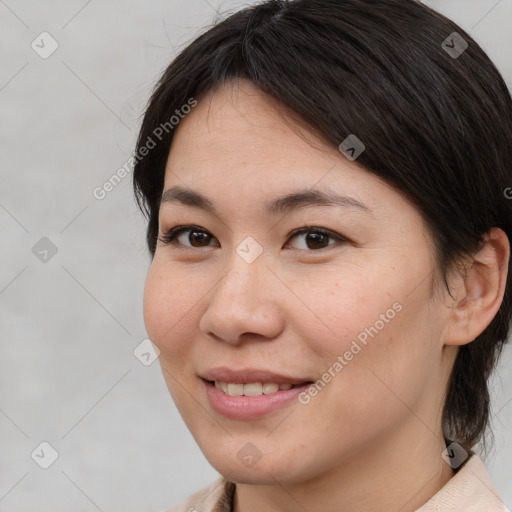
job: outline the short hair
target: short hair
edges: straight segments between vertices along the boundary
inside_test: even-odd
[[[146,242],[153,257],[158,235],[158,212],[164,182],[165,168],[173,137],[169,120],[194,98],[198,100],[230,80],[245,79],[295,114],[310,130],[337,146],[352,133],[366,145],[356,162],[388,183],[410,200],[423,217],[433,240],[434,261],[449,292],[446,274],[464,256],[474,255],[484,235],[491,227],[501,227],[511,241],[512,229],[511,202],[505,191],[511,186],[512,100],[506,85],[495,65],[469,34],[441,14],[414,0],[268,0],[249,6],[215,23],[182,50],[164,72],[151,94],[137,141],[136,154],[152,139],[157,144],[142,158],[137,158],[133,175],[136,202],[148,220]],[[468,451],[486,434],[490,412],[488,379],[507,340],[512,315],[510,261],[502,306],[488,326],[476,339],[460,348],[445,393],[442,423],[445,441],[455,440]]]

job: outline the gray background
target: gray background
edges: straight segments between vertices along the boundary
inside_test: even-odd
[[[209,0],[48,1],[0,0],[0,103],[1,113],[0,266],[0,511],[158,511],[168,507],[212,481],[217,475],[201,454],[170,399],[157,362],[145,367],[132,352],[146,336],[142,315],[143,284],[150,261],[145,249],[143,219],[136,209],[131,190],[131,173],[101,201],[91,194],[125,163],[132,151],[143,108],[155,79],[179,49],[216,18],[216,11],[226,12],[244,3]],[[433,0],[427,3],[452,18],[473,35],[497,64],[510,87],[512,81],[511,36],[512,1]],[[486,463],[496,485],[510,508],[512,501],[512,442],[510,434],[512,426],[512,354],[508,347],[493,383],[495,449]],[[45,60],[30,46],[46,30],[60,46]],[[42,237],[47,237],[58,250],[43,263],[31,250]],[[58,451],[58,459],[45,471],[30,456],[35,449],[40,461],[48,460],[50,450],[38,447],[45,440]],[[50,39],[46,39],[44,51],[50,49]]]

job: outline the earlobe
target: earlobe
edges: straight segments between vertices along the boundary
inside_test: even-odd
[[[499,228],[492,228],[484,237],[481,247],[473,257],[470,263],[465,276],[457,280],[456,298],[452,303],[451,311],[444,335],[444,341],[446,345],[464,345],[472,341],[485,330],[497,313],[502,303],[507,279],[510,253],[510,245],[507,235]]]

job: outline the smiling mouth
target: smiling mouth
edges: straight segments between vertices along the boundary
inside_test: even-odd
[[[231,383],[220,381],[206,381],[208,382],[227,395],[232,396],[254,396],[269,395],[277,393],[280,391],[286,391],[294,388],[301,387],[311,384],[313,382],[306,382],[299,384],[284,383],[280,384],[268,382],[262,383],[264,382],[244,383],[246,384],[238,383]]]
[[[303,381],[299,378],[281,375],[269,371],[249,370],[236,372],[227,369],[209,372],[215,374],[200,378],[205,385],[206,396],[211,408],[218,414],[235,421],[251,421],[258,420],[271,413],[287,406],[292,406],[300,394],[314,382],[310,381]]]

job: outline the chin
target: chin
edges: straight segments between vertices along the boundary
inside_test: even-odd
[[[301,467],[305,460],[295,460],[291,457],[286,457],[276,451],[268,453],[259,453],[247,443],[240,449],[228,450],[218,446],[210,450],[202,451],[212,467],[229,481],[242,484],[265,485],[275,485],[276,481],[284,485],[299,483],[309,477],[302,474]]]

